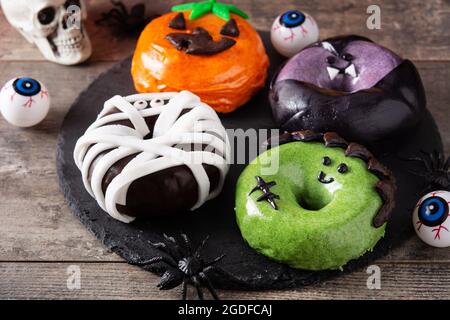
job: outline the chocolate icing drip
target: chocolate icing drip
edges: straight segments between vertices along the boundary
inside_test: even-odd
[[[266,148],[269,149],[274,147],[280,145],[294,141],[291,133],[285,132],[278,137],[277,142],[278,143],[274,143],[273,139],[269,138],[265,143]]]
[[[380,195],[384,203],[383,205],[376,215],[373,220],[373,224],[375,228],[381,227],[384,223],[388,221],[393,210],[395,206],[395,200],[394,202],[396,190],[395,182],[393,178],[387,180],[381,180],[377,183],[376,188],[377,191]]]
[[[315,131],[307,130],[303,130],[305,131],[300,131],[292,132],[291,134],[293,138],[293,140],[298,141],[310,142],[311,141],[322,141],[323,137],[323,134],[314,132]]]
[[[345,155],[348,157],[355,157],[361,159],[367,163],[367,169],[380,179],[375,187],[383,201],[383,205],[374,218],[372,223],[375,228],[381,227],[384,223],[388,221],[391,214],[395,206],[395,198],[396,188],[395,179],[390,171],[377,160],[373,157],[372,153],[363,146],[356,143],[348,143],[336,133],[332,132],[328,132],[323,134],[308,130],[298,131],[282,134],[279,139],[279,145],[296,141],[306,142],[319,141],[324,143],[325,147],[339,147],[345,150]],[[276,146],[268,142],[268,148]]]
[[[166,36],[166,38],[171,44],[175,46],[177,50],[185,50],[186,54],[201,55],[211,55],[219,53],[228,49],[235,45],[236,41],[232,39],[223,37],[218,41],[214,41],[208,31],[204,29],[199,27],[200,28],[195,28],[192,34],[182,33],[171,33]]]
[[[240,34],[240,32],[235,19],[230,19],[221,29],[220,34],[226,36],[238,37]]]
[[[372,158],[373,158],[373,156],[370,151],[369,151],[363,146],[359,144],[355,143],[350,143],[347,148],[345,152],[345,156],[355,157],[359,158],[367,162]]]
[[[173,29],[182,30],[186,30],[186,22],[183,13],[180,12],[180,13],[175,16],[169,23],[169,27]]]
[[[323,137],[325,144],[326,147],[336,147],[347,148],[348,146],[348,142],[337,134],[338,133],[332,132],[328,132],[324,134]]]
[[[375,158],[371,158],[368,162],[368,170],[377,176],[380,180],[389,179],[392,175],[392,173],[383,165],[376,159]]]

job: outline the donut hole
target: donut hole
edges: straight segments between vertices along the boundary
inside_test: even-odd
[[[307,210],[312,211],[318,211],[322,209],[328,205],[332,201],[333,197],[329,192],[316,192],[318,193],[308,194],[301,194],[296,196],[297,202],[299,206]]]

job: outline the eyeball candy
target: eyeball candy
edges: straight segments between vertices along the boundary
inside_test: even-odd
[[[313,43],[318,41],[319,37],[319,30],[316,22],[309,14],[301,12],[297,10],[289,10],[277,17],[272,25],[271,34],[271,41],[275,49],[282,55],[289,58],[293,56],[304,48]]]
[[[418,237],[427,244],[434,247],[450,247],[450,219],[449,214],[450,196],[450,192],[442,190],[431,192],[420,199],[414,210],[412,218],[414,228]]]
[[[20,78],[15,78],[7,82],[0,91],[0,111],[6,121],[15,126],[22,127],[30,127],[39,123],[45,118],[48,113],[50,105],[50,97],[48,91],[44,85],[35,79],[24,77]]]

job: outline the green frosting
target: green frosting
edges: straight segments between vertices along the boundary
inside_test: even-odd
[[[342,148],[326,148],[322,142],[292,142],[266,151],[248,165],[239,178],[236,189],[236,217],[243,237],[253,249],[277,261],[285,263],[294,268],[310,270],[338,269],[351,260],[359,257],[373,248],[380,238],[384,236],[386,224],[379,228],[373,227],[372,221],[384,203],[374,187],[379,179],[367,169],[367,165],[363,160],[352,157],[346,157]],[[274,209],[267,201],[256,201],[263,191],[258,190],[249,194],[256,185],[255,176],[261,176],[266,182],[275,181],[276,185],[269,190],[278,195],[281,199],[275,200],[278,210]],[[327,184],[319,183],[318,176],[322,170],[326,175],[326,179],[334,178],[334,182]],[[348,173],[338,173],[338,167],[342,162],[348,166]],[[325,155],[332,159],[329,166],[323,164]],[[275,165],[278,158],[278,170],[269,171],[269,167]]]

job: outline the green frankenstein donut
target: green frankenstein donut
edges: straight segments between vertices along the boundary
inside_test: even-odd
[[[355,143],[348,143],[335,133],[316,134],[309,130],[283,134],[279,140],[279,146],[273,146],[247,166],[239,178],[236,190],[236,211],[237,221],[243,237],[253,249],[277,261],[285,263],[294,268],[312,270],[339,269],[351,260],[358,258],[373,248],[384,235],[387,221],[394,207],[395,181],[389,171],[375,159],[367,149]],[[276,156],[278,160],[278,170],[274,173],[264,175],[262,165],[273,162]]]

